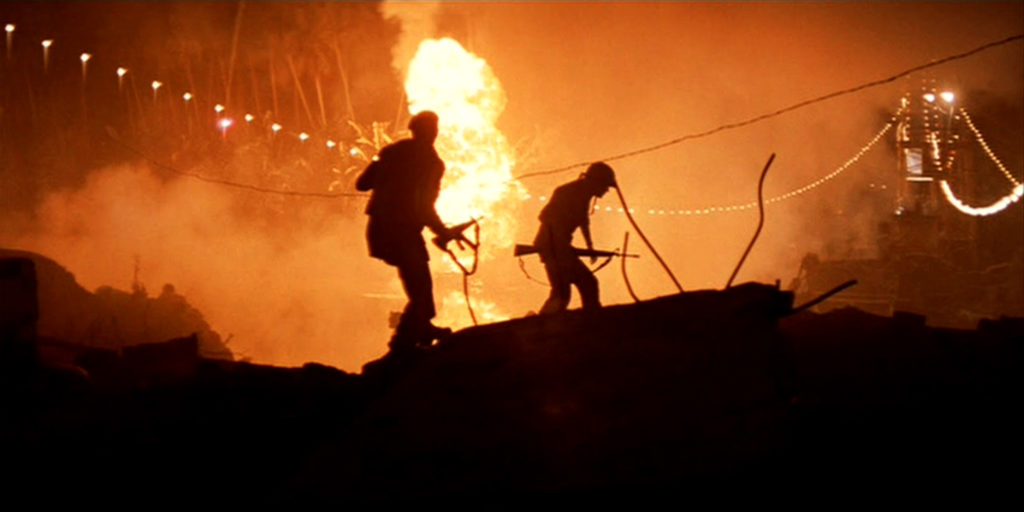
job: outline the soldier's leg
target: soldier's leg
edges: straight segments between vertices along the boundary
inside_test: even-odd
[[[571,284],[563,267],[555,262],[544,261],[544,265],[548,280],[551,287],[549,295],[547,299],[541,308],[540,314],[544,314],[560,312],[566,310],[571,298]]]
[[[404,348],[425,342],[424,338],[430,335],[432,325],[430,321],[436,314],[432,291],[432,281],[427,261],[404,262],[397,266],[404,290],[408,298],[408,302],[402,314],[397,327],[395,337],[392,341],[392,348]]]
[[[582,308],[586,310],[600,308],[599,291],[598,281],[591,271],[577,258],[572,268],[571,278],[573,283],[577,288],[580,294],[582,303]]]
[[[409,301],[403,313],[403,321],[414,322],[418,324],[427,324],[436,314],[432,291],[432,279],[427,261],[408,262],[398,267],[399,275]]]

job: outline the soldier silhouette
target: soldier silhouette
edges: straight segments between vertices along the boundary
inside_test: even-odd
[[[581,296],[583,309],[595,309],[600,307],[598,283],[593,274],[575,253],[571,245],[573,235],[577,227],[581,230],[588,250],[593,250],[589,224],[589,208],[592,198],[601,197],[612,187],[616,186],[615,176],[611,167],[601,161],[590,165],[586,171],[576,180],[557,187],[548,203],[539,213],[540,227],[533,243],[544,266],[551,288],[549,296],[541,308],[540,314],[554,313],[566,310],[571,299],[571,286],[575,285]]]
[[[433,340],[450,333],[450,329],[434,326],[431,321],[437,315],[432,292],[432,281],[428,263],[429,257],[422,235],[423,227],[429,227],[443,242],[456,237],[440,220],[434,205],[439,193],[445,166],[433,146],[438,133],[438,116],[429,110],[415,115],[408,124],[413,138],[399,141],[382,149],[376,158],[357,179],[356,188],[360,191],[373,191],[365,212],[369,216],[366,235],[370,255],[396,267],[408,300],[389,345],[391,351],[404,351],[430,345]]]

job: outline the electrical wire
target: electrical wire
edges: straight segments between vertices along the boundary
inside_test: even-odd
[[[644,242],[648,248],[659,262],[671,279],[680,293],[684,290],[670,269],[650,242],[633,218],[630,212],[619,186],[616,184],[615,189],[625,214],[631,225]]]
[[[752,238],[739,261],[733,271],[725,287],[726,289],[730,288],[732,283],[745,260],[758,237],[762,229],[764,221],[763,185],[767,173],[775,157],[773,152],[766,163],[760,176],[757,190],[759,213],[759,223]]]
[[[156,168],[209,183],[258,192],[301,197],[337,198],[342,197],[361,197],[368,198],[370,194],[356,193],[346,193],[342,192],[332,193],[305,191],[294,191],[265,188],[202,175],[181,170],[152,158],[140,150],[120,140],[108,131],[108,136],[116,145],[146,161]]]
[[[890,76],[795,103],[786,107],[741,121],[721,125],[705,131],[681,136],[665,142],[619,154],[558,167],[553,169],[525,173],[513,178],[517,180],[538,176],[562,173],[576,168],[588,165],[594,161],[615,161],[666,148],[690,140],[706,137],[717,133],[750,125],[805,107],[873,87],[889,83],[913,73],[953,61],[962,59],[991,48],[997,47],[1024,38],[1024,34],[1019,34],[999,40],[990,42],[970,50],[912,67]]]
[[[467,244],[471,247],[473,255],[473,262],[470,269],[466,268],[446,244],[443,249],[462,273],[462,281],[464,298],[466,303],[469,314],[474,326],[478,325],[477,319],[470,300],[468,285],[469,283],[469,277],[475,273],[478,267],[479,257],[480,227],[478,222],[475,220],[471,222],[474,227],[474,240]]]
[[[627,230],[624,235],[623,250],[623,254],[621,264],[621,271],[625,285],[629,294],[634,301],[634,302],[639,303],[640,301],[633,289],[629,280],[626,270],[626,259],[625,255],[627,254],[629,233]]]

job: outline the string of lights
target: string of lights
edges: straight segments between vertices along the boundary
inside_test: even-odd
[[[1012,191],[988,206],[980,207],[973,207],[966,204],[956,197],[947,181],[942,179],[939,184],[948,203],[962,213],[973,216],[989,216],[1001,212],[1012,204],[1020,200],[1024,195],[1024,184],[1017,184]]]
[[[722,125],[705,131],[686,135],[658,144],[603,158],[602,161],[614,161],[658,150],[687,141],[746,126],[824,101],[890,82],[919,71],[973,55],[982,51],[1022,39],[1023,33],[985,44],[964,52],[952,55],[913,67],[888,77],[830,93],[741,121]],[[266,188],[214,178],[180,170],[151,158],[135,148],[116,140],[123,147],[159,168],[205,182],[265,193],[293,196],[332,198],[347,197],[369,197],[361,193],[294,191]],[[961,107],[960,112],[984,150],[1002,172],[1015,186],[1012,192],[992,205],[982,208],[972,208],[959,201],[945,182],[941,185],[950,203],[966,213],[973,215],[986,215],[1003,209],[1020,198],[1021,185],[994,154],[966,112]],[[853,156],[832,172],[802,187],[765,199],[764,204],[771,204],[795,197],[811,190],[838,176],[855,163],[881,139],[894,124],[891,120],[863,147]],[[756,201],[747,203],[691,209],[648,209],[647,214],[688,216],[748,210],[757,206]],[[258,119],[244,109],[234,113],[218,102],[213,109],[216,115],[216,125],[224,135],[235,123],[233,118],[238,117],[249,125]],[[286,130],[279,122],[270,122],[269,129],[272,135],[292,136],[303,143],[315,138],[306,132]],[[590,164],[591,160],[548,170],[526,173],[513,178],[519,180],[536,176],[559,173]],[[49,38],[42,41],[44,70],[48,68],[54,40]],[[345,152],[344,144],[332,138],[323,137],[322,143],[327,150]],[[84,81],[88,65],[94,58],[94,54],[84,52],[79,55]],[[119,88],[130,71],[128,67],[118,66],[115,72]],[[365,152],[355,144],[346,152],[352,157],[361,157],[369,161]],[[5,26],[8,53],[16,27],[8,22]],[[186,105],[191,105],[197,98],[189,91],[183,91],[180,96]],[[161,80],[153,80],[150,84],[155,99],[164,85]],[[612,207],[604,207],[604,212],[616,212]],[[621,207],[617,213],[624,213]]]
[[[975,138],[986,154],[1003,174],[1014,186],[1010,192],[987,206],[977,207],[968,205],[958,198],[953,191],[947,180],[940,180],[939,184],[944,196],[948,203],[962,213],[973,216],[989,216],[1001,212],[1024,197],[1024,185],[1013,176],[991,149],[965,109],[960,107],[959,111]]]
[[[342,197],[361,197],[368,198],[369,194],[361,193],[294,191],[267,188],[215,178],[208,177],[200,174],[181,170],[152,158],[136,148],[123,142],[110,134],[111,139],[121,147],[145,160],[155,167],[163,170],[209,183],[216,184],[263,193],[268,193],[288,196],[303,197],[337,198]]]
[[[798,196],[822,185],[840,175],[860,159],[878,143],[893,126],[893,121],[891,120],[880,130],[862,147],[852,156],[837,168],[831,172],[805,185],[782,194],[772,196],[764,200],[765,205],[780,202]],[[688,216],[697,216],[718,213],[742,211],[754,208],[759,204],[755,201],[746,203],[690,209],[648,209],[646,213],[653,215]],[[604,208],[597,207],[593,212],[624,213],[622,208],[614,208],[609,206]],[[542,202],[546,200],[546,196],[541,196],[537,198]],[[636,213],[636,209],[630,208],[630,213]],[[893,116],[898,117],[902,109]]]
[[[1008,180],[1016,186],[1020,186],[1021,182],[1016,179],[996,156],[989,146],[980,132],[974,124],[972,119],[964,109],[960,107],[960,112],[976,139],[986,153]]]
[[[356,145],[346,149],[337,137],[333,138],[329,136],[317,137],[303,130],[289,130],[277,122],[270,122],[270,124],[263,123],[274,137],[291,137],[303,143],[321,144],[329,151],[347,152],[351,157],[361,157],[368,160],[363,150]],[[243,119],[246,124],[258,123],[258,118],[244,109],[229,109],[219,102],[212,107],[216,116],[214,123],[224,136],[229,129],[236,125],[236,119]],[[181,96],[185,108],[189,108],[201,99],[190,91],[167,92],[166,83],[158,78],[149,82],[155,102],[159,96],[168,94]],[[48,38],[41,41],[44,70],[49,70],[52,53],[55,47],[55,38]],[[116,67],[113,73],[116,77],[119,91],[123,88],[125,82],[133,73],[129,67],[122,65]],[[83,82],[86,80],[88,68],[98,57],[90,52],[83,52],[79,55]],[[7,23],[4,28],[6,33],[6,52],[10,55],[17,26],[12,23]],[[230,183],[221,183],[230,186],[238,185]],[[251,188],[243,185],[242,188]],[[91,77],[94,73],[88,73]],[[275,193],[281,191],[269,191]],[[217,181],[203,180],[213,182]]]
[[[701,132],[684,135],[662,143],[598,159],[575,163],[547,170],[528,172],[514,178],[520,180],[532,177],[562,173],[579,167],[583,167],[595,161],[609,162],[655,151],[687,141],[706,137],[724,131],[743,127],[818,103],[880,85],[892,82],[908,75],[953,61],[962,59],[983,51],[1010,43],[1024,38],[1024,33],[987,43],[973,49],[918,65],[887,77],[799,102],[789,106],[742,121],[726,124]]]

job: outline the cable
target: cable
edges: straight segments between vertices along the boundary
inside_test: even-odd
[[[803,304],[792,309],[788,314],[790,315],[795,314],[812,307],[820,303],[834,295],[848,288],[857,284],[858,280],[851,280],[839,285],[811,300]]]
[[[636,223],[632,216],[626,203],[623,195],[618,185],[613,188],[615,188],[624,212],[633,228],[635,229],[646,245],[659,262],[663,268],[668,274],[680,293],[682,293],[683,289],[672,272]]]
[[[962,53],[952,55],[907,69],[894,75],[823,95],[812,99],[802,101],[781,109],[745,120],[726,124],[701,132],[686,135],[655,145],[611,156],[572,164],[548,170],[525,173],[513,178],[519,180],[531,177],[561,173],[579,167],[588,165],[594,161],[602,161],[607,162],[626,158],[654,151],[690,140],[706,137],[716,133],[746,126],[774,117],[817,103],[880,85],[886,84],[916,72],[956,60],[962,59],[985,50],[1012,42],[1024,38],[1024,34],[1019,34],[996,41],[991,42]]]
[[[469,277],[475,273],[478,267],[479,257],[480,227],[477,221],[473,219],[472,224],[474,227],[474,241],[467,244],[472,248],[473,256],[473,263],[470,269],[467,270],[451,249],[446,244],[443,249],[449,256],[462,273],[463,289],[464,297],[470,317],[474,326],[478,325],[475,313],[472,307],[469,295],[468,284]]]
[[[108,132],[108,137],[122,148],[148,162],[155,167],[180,175],[206,182],[259,192],[291,196],[331,198],[346,197],[363,197],[368,198],[369,194],[355,193],[330,193],[314,192],[292,191],[264,188],[201,175],[180,170],[172,166],[160,162],[150,157],[141,151],[127,144]]]
[[[627,254],[629,233],[627,230],[624,235],[623,250],[623,255],[621,259],[621,272],[628,292],[634,301],[634,302],[639,303],[640,301],[634,291],[628,278],[626,270],[626,259],[625,254]]]
[[[546,287],[550,287],[549,283],[541,281],[532,277],[528,272],[525,267],[525,262],[522,257],[517,257],[519,267],[521,271],[529,281],[542,285]]]
[[[765,165],[759,179],[758,190],[759,223],[752,238],[738,263],[731,275],[725,287],[726,289],[730,288],[733,281],[757,239],[760,233],[764,223],[763,185],[767,173],[775,157],[775,153],[772,153]]]

